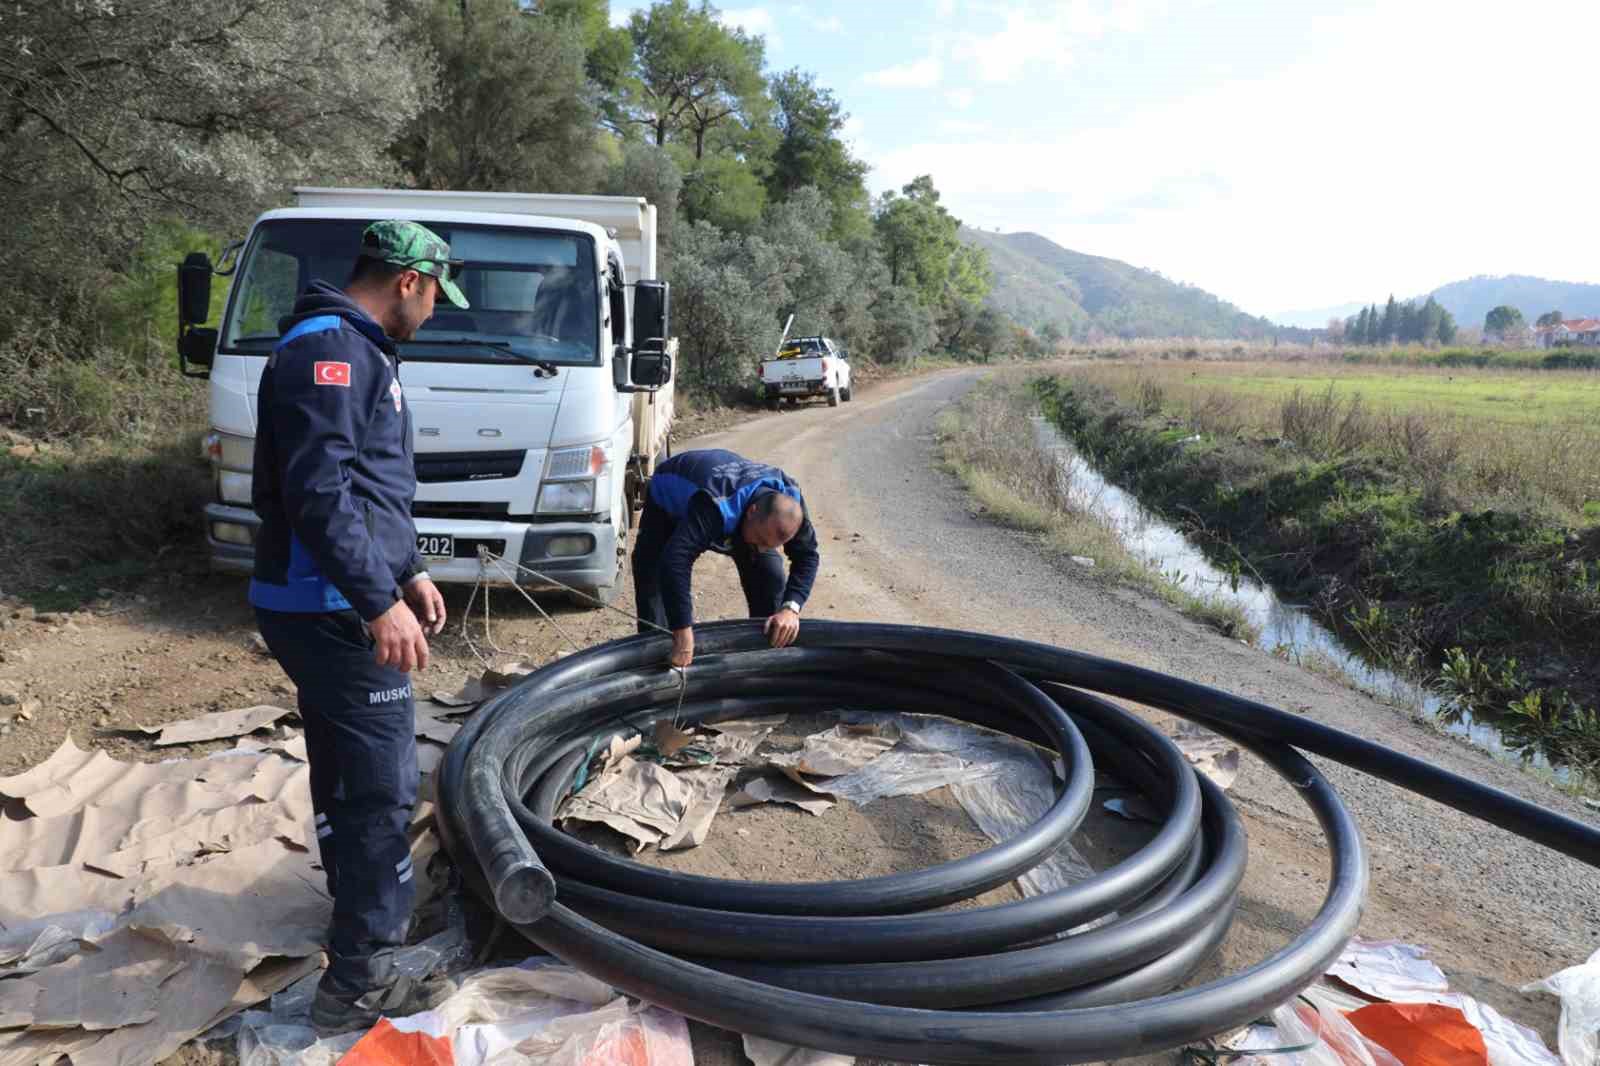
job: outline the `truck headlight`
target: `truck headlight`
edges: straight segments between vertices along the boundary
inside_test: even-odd
[[[537,508],[538,513],[578,513],[589,514],[594,512],[595,482],[592,478],[578,480],[547,483],[541,487]]]
[[[604,445],[594,444],[552,450],[548,453],[541,487],[535,509],[537,513],[574,513],[589,514],[595,512],[596,480],[609,469],[610,462]]]

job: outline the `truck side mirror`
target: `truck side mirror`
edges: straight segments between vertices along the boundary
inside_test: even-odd
[[[190,252],[178,268],[178,308],[180,325],[198,325],[204,323],[209,317],[213,264],[204,252]]]
[[[180,367],[186,376],[203,377],[208,375],[204,372],[195,373],[188,369],[191,365],[208,369],[213,365],[218,332],[215,328],[199,327],[187,327],[180,334],[178,341],[178,348],[180,359]]]
[[[648,352],[636,352],[633,357],[631,374],[633,383],[637,386],[647,388],[659,388],[669,383],[672,378],[672,356],[666,351],[652,351]]]
[[[658,281],[639,281],[635,286],[633,335],[635,351],[663,350],[670,333],[669,308],[669,288],[666,283]]]

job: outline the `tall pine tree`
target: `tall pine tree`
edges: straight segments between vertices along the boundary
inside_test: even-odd
[[[1397,302],[1391,293],[1384,311],[1379,329],[1379,342],[1384,343],[1390,343],[1396,338],[1399,324],[1399,314]]]

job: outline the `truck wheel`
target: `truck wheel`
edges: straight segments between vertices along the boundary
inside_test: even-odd
[[[840,392],[841,399],[845,402],[850,402],[852,398],[852,390],[850,386],[845,386]]]
[[[765,398],[765,405],[768,410],[775,411],[779,409],[781,396],[776,393],[769,393]]]
[[[831,407],[836,407],[840,404],[841,393],[839,388],[836,386],[831,388],[828,394],[828,405]]]

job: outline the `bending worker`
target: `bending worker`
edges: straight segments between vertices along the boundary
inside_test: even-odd
[[[437,293],[461,309],[468,303],[450,278],[459,265],[443,240],[415,222],[379,221],[366,228],[345,290],[314,280],[299,297],[261,377],[252,502],[261,519],[250,592],[263,639],[298,689],[298,707],[305,726],[317,842],[333,905],[328,968],[318,986],[310,1015],[322,1034],[371,1027],[381,1015],[404,1016],[436,1006],[454,990],[444,979],[419,982],[396,972],[393,955],[407,934],[416,891],[407,834],[419,786],[410,670],[428,664],[427,633],[437,634],[446,622],[444,601],[422,566],[411,509],[416,487],[410,414],[399,383],[396,342],[409,340],[433,312]]]
[[[724,449],[686,451],[660,464],[650,481],[632,559],[640,633],[652,632],[649,623],[672,630],[671,665],[689,666],[694,650],[691,574],[695,562],[707,549],[733,556],[751,618],[764,619],[772,647],[788,647],[799,633],[800,615],[821,564],[816,538],[798,485],[779,468],[752,461]],[[791,561],[787,576],[780,547]]]

